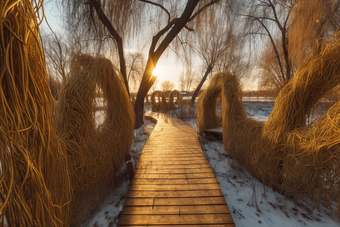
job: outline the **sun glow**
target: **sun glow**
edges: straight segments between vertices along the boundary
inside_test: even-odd
[[[158,63],[154,69],[152,74],[158,76],[156,77],[160,77],[160,76],[164,71],[162,67],[162,65],[161,67]]]

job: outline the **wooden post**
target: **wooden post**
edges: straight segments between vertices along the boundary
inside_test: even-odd
[[[128,156],[125,158],[127,169],[127,171],[129,176],[130,182],[132,181],[134,173],[134,169],[132,161],[130,156]]]

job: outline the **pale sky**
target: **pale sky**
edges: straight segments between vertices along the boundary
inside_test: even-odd
[[[176,87],[176,89],[179,89],[178,84],[178,79],[182,71],[184,66],[178,61],[176,62],[175,55],[170,53],[167,57],[164,53],[158,62],[158,63],[154,72],[155,75],[157,75],[158,81],[158,89],[160,89],[160,85],[164,80],[168,80],[174,83]],[[59,16],[60,16],[58,11],[59,10],[54,7],[53,6],[51,2],[45,2],[44,5],[45,14],[46,18],[47,19],[49,24],[54,31],[62,31],[61,22]],[[44,21],[42,25],[45,31],[49,31],[50,30],[47,25],[45,21]],[[146,58],[147,60],[147,56],[145,56]]]
[[[180,61],[176,61],[176,55],[171,51],[167,55],[163,54],[157,64],[154,74],[157,75],[158,80],[157,89],[160,89],[161,83],[166,80],[175,83],[175,89],[179,89],[178,82],[179,77],[182,71],[185,71],[185,67]],[[58,9],[55,7],[53,7],[53,2],[45,1],[44,5],[45,15],[48,22],[52,29],[57,32],[58,31],[62,32],[63,30],[61,23],[60,15]],[[253,83],[244,82],[245,88],[248,89],[257,89]],[[45,21],[42,24],[43,29],[47,32],[50,31]],[[193,69],[195,72],[195,67],[198,67],[199,63],[197,62]],[[145,59],[147,59],[147,52],[145,55]],[[127,54],[127,49],[124,53]],[[134,50],[133,48],[128,50]],[[195,89],[193,86],[191,89]]]

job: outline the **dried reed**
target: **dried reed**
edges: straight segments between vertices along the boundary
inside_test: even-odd
[[[179,92],[178,90],[175,90],[171,91],[168,105],[168,109],[174,109],[176,108],[175,103],[179,103],[182,98],[182,97]],[[176,102],[174,102],[174,98],[176,97]]]
[[[208,129],[209,129],[221,126],[222,121],[221,120],[216,114],[216,105],[218,97],[221,95],[221,91],[222,79],[223,74],[216,74],[211,80],[209,85],[207,89],[201,92],[201,93],[198,98],[197,103],[197,122],[199,133],[199,134],[203,135],[203,130]]]
[[[64,140],[68,142],[66,147],[72,180],[73,198],[71,202],[71,210],[72,224],[79,225],[87,213],[98,208],[104,197],[112,190],[115,173],[122,165],[128,153],[129,147],[132,140],[134,116],[133,108],[127,93],[126,94],[123,82],[116,74],[112,64],[108,59],[102,58],[95,58],[88,55],[77,55],[73,57],[70,66],[70,74],[68,82],[61,92],[60,99],[57,106],[56,125],[58,135]],[[103,97],[107,102],[105,120],[103,124],[96,128],[94,120],[96,89],[100,87],[103,93]]]
[[[246,118],[241,101],[241,93],[237,80],[230,74],[224,75],[222,93],[223,119],[223,138],[225,146],[225,150],[229,153],[251,173],[271,187],[287,193],[293,193],[301,199],[312,199],[317,205],[321,204],[340,218],[340,189],[338,185],[340,178],[339,163],[340,157],[339,153],[340,143],[339,135],[340,121],[340,102],[336,103],[325,115],[311,124],[306,126],[307,117],[320,98],[340,83],[340,43],[339,34],[336,34],[321,52],[315,52],[299,67],[295,76],[280,92],[276,100],[274,109],[267,123],[257,122]]]
[[[1,0],[0,9],[2,13],[0,31],[1,38],[0,47],[0,55],[2,59],[0,63],[0,139],[0,161],[1,165],[0,188],[0,226],[76,226],[80,224],[84,216],[92,210],[96,209],[104,197],[112,189],[115,173],[123,163],[132,139],[134,118],[133,109],[122,81],[116,74],[110,61],[106,59],[80,55],[73,59],[71,65],[70,79],[61,92],[55,120],[55,103],[49,88],[43,51],[40,44],[38,24],[36,17],[39,8],[33,8],[32,2],[27,0],[17,1],[7,1]],[[100,127],[96,128],[94,122],[96,90],[97,86],[102,89],[104,98],[107,102],[106,111],[106,119]],[[36,1],[35,7],[41,7],[42,2]]]
[[[131,98],[131,102],[134,107],[136,99],[136,94],[134,93],[132,93],[130,94]]]
[[[1,21],[0,34],[1,38],[0,47],[0,54],[1,58],[0,65],[0,155],[1,170],[0,183],[0,226],[67,226],[69,222],[69,203],[71,199],[71,187],[67,159],[62,145],[56,135],[54,128],[54,107],[55,103],[49,88],[44,56],[39,39],[39,32],[36,14],[42,5],[42,1],[34,1],[37,8],[33,8],[31,1],[27,0],[16,1],[0,0]]]
[[[166,98],[163,92],[158,90],[156,91],[154,91],[151,96],[151,101],[152,111],[154,111],[154,112],[168,109],[168,103],[166,102]],[[158,97],[158,102],[156,102],[156,97]]]

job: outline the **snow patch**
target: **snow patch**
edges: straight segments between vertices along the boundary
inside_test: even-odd
[[[313,210],[313,205],[310,201],[304,202],[283,195],[272,190],[260,182],[246,171],[231,158],[224,150],[224,146],[222,142],[201,139],[201,146],[209,162],[211,167],[215,173],[216,178],[219,183],[233,218],[237,227],[239,226],[246,227],[270,227],[275,226],[279,227],[296,226],[322,227],[323,226],[333,227],[340,226],[340,223],[327,210],[322,207]]]

